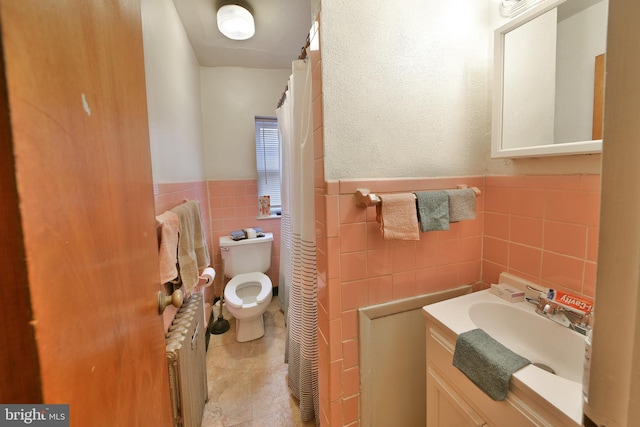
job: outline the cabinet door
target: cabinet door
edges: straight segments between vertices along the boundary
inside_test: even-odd
[[[427,374],[427,427],[465,427],[469,426],[478,427],[486,425],[484,421],[441,376],[429,366]]]

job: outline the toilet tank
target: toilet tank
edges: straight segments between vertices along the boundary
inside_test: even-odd
[[[260,237],[235,241],[229,236],[221,236],[219,242],[222,258],[224,262],[224,276],[231,278],[239,274],[254,272],[266,273],[269,269],[271,264],[271,251],[273,239],[273,233],[265,233],[265,237]]]

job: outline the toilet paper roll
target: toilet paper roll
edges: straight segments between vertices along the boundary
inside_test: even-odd
[[[206,280],[206,281],[203,286],[207,287],[214,283],[214,279],[216,274],[214,269],[210,267],[206,267],[203,271],[202,275],[200,277]]]

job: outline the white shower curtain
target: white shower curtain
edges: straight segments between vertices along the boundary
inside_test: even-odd
[[[313,419],[319,424],[318,381],[316,252],[314,194],[314,162],[310,62],[303,60],[297,60],[292,63],[292,69],[285,101],[277,110],[278,125],[282,137],[281,192],[282,207],[281,230],[280,277],[279,290],[282,294],[281,300],[287,324],[287,334],[285,360],[289,364],[288,383],[292,393],[300,402],[301,418],[306,421]]]

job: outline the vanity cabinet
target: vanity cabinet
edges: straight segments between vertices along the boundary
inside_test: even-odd
[[[451,385],[441,376],[437,370],[428,368],[427,373],[427,405],[428,411],[427,422],[427,426],[453,427],[466,427],[470,426],[477,427],[487,426],[480,414],[479,414],[465,402],[464,398],[457,393],[452,385]]]
[[[495,427],[512,426],[530,426],[577,427],[576,423],[553,408],[513,378],[508,396],[504,401],[494,401],[476,386],[459,370],[453,364],[453,356],[457,334],[427,314],[426,332],[427,366],[427,427],[491,426]]]

